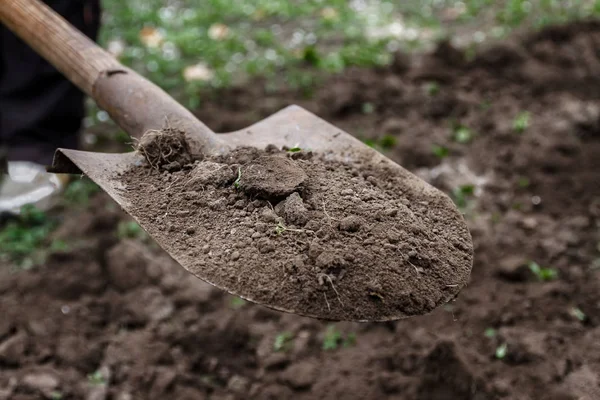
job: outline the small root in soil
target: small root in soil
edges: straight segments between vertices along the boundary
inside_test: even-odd
[[[176,171],[182,169],[185,165],[190,164],[193,160],[190,149],[183,131],[168,127],[161,130],[150,130],[146,132],[136,144],[135,149],[142,155],[153,169],[159,170]]]

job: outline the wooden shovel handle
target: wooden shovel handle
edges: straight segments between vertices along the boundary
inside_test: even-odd
[[[189,140],[192,151],[199,153],[210,152],[218,147],[215,135],[191,113],[161,89],[132,70],[122,65],[116,59],[71,25],[53,10],[38,0],[0,0],[0,21],[55,67],[67,78],[97,102],[100,107],[107,111],[114,121],[131,136],[138,138],[149,129],[159,129],[168,124],[172,127],[184,130]]]

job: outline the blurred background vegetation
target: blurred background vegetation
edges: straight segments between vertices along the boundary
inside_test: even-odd
[[[551,23],[558,23],[600,15],[600,0],[427,0],[423,1],[333,0],[286,1],[282,0],[252,0],[241,2],[233,0],[103,0],[104,12],[100,43],[126,64],[158,84],[191,109],[197,109],[207,88],[222,88],[260,76],[265,77],[266,90],[275,90],[284,85],[298,90],[318,84],[317,76],[340,72],[349,66],[363,66],[386,65],[395,50],[424,50],[442,38],[450,38],[456,45],[471,48],[489,39],[502,38],[515,29],[537,29]],[[85,122],[88,127],[109,121],[108,115],[92,106],[90,115]],[[126,140],[126,135],[120,134],[119,138]]]

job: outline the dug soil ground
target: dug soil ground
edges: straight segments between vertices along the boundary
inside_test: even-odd
[[[600,399],[600,150],[600,24],[579,23],[496,44],[471,58],[445,44],[432,54],[412,59],[398,54],[393,65],[383,70],[351,70],[326,82],[310,99],[298,101],[299,93],[259,91],[255,86],[232,89],[205,103],[198,116],[216,131],[229,131],[249,125],[292,102],[304,106],[325,119],[379,148],[399,163],[451,195],[465,213],[474,241],[475,260],[470,282],[455,301],[425,316],[378,324],[340,323],[333,325],[244,303],[194,278],[153,245],[138,239],[118,240],[114,231],[124,217],[104,195],[95,196],[89,212],[73,211],[64,214],[64,224],[54,235],[72,240],[73,251],[54,255],[39,269],[11,274],[7,265],[0,278],[0,399],[60,398],[65,399],[287,399]]]

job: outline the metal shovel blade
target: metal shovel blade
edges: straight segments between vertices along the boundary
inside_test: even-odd
[[[447,205],[447,213],[456,216],[459,212],[447,196],[393,162],[378,152],[348,134],[298,106],[291,106],[266,119],[245,129],[230,133],[216,135],[219,140],[229,148],[251,146],[263,149],[268,145],[309,148],[316,153],[351,163],[357,155],[362,158],[392,166],[395,174],[392,178],[400,178],[403,183],[401,191],[415,190],[433,202]],[[144,163],[143,157],[136,152],[120,154],[108,154],[59,149],[55,156],[54,169],[73,173],[83,172],[99,185],[128,213],[148,232],[153,239],[183,267],[199,278],[233,294],[253,302],[265,305],[276,310],[323,319],[335,319],[326,311],[317,315],[309,309],[291,308],[287,305],[278,304],[276,300],[254,298],[243,291],[234,290],[220,280],[217,272],[209,263],[204,267],[199,267],[196,259],[177,251],[170,235],[162,231],[155,224],[149,223],[139,216],[131,200],[132,196],[121,183],[120,175],[129,169]],[[365,321],[380,321],[401,319],[409,316],[400,310],[388,315],[371,316],[353,308],[352,304],[345,304],[344,320]],[[454,282],[467,282],[472,267],[472,254],[466,258],[459,248],[453,250],[465,260],[462,264],[456,266]],[[437,306],[453,299],[462,287],[450,287],[442,285],[432,289],[440,292]],[[471,243],[471,239],[462,216],[457,216],[455,230],[464,236],[465,243]],[[197,244],[199,250],[204,243],[200,240]],[[386,273],[382,271],[382,280]]]

